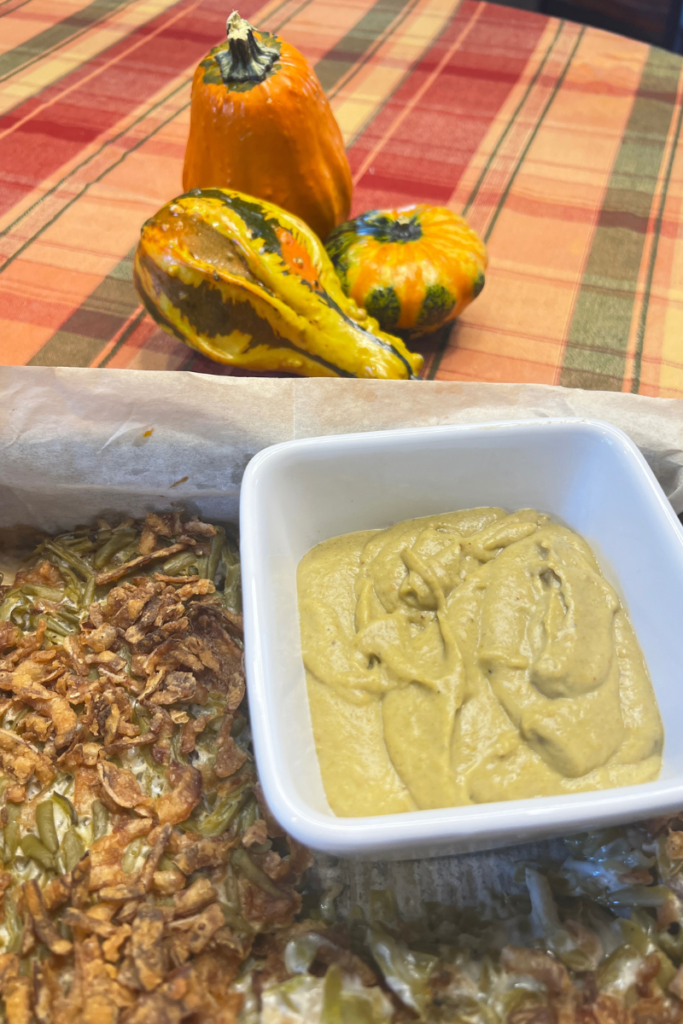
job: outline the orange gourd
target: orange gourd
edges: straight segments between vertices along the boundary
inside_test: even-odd
[[[446,208],[418,204],[402,208],[369,211],[336,228],[326,241],[326,249],[345,293],[377,320],[384,331],[399,332],[410,339],[432,332],[456,319],[465,307],[479,295],[483,287],[488,259],[485,243],[461,216]]]
[[[183,187],[186,192],[195,188],[224,187],[244,192],[277,205],[303,219],[322,239],[349,215],[352,188],[351,175],[340,130],[318,78],[302,54],[279,37],[256,30],[234,11],[228,20],[226,41],[211,50],[197,67],[192,85],[191,120],[183,173]]]

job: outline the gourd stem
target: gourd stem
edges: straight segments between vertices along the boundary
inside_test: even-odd
[[[227,22],[228,49],[217,51],[215,57],[220,69],[222,79],[225,85],[248,82],[259,83],[265,79],[279,55],[278,50],[266,45],[255,37],[254,30],[248,21],[240,17],[237,11],[233,11]]]

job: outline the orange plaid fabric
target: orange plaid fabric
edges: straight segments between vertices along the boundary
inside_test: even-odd
[[[678,56],[590,28],[470,0],[240,0],[240,12],[260,27],[279,32],[309,57],[329,96],[347,142],[355,185],[354,212],[419,201],[449,206],[467,217],[488,243],[491,261],[485,290],[454,327],[424,340],[425,376],[437,379],[551,383],[683,398],[683,148],[679,144],[683,114],[683,63]],[[5,364],[104,366],[229,373],[160,331],[143,311],[132,285],[131,259],[142,221],[181,190],[181,168],[188,127],[191,76],[198,59],[223,36],[227,6],[215,0],[0,0],[0,360]]]

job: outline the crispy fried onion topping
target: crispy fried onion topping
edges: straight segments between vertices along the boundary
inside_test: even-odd
[[[0,621],[0,768],[5,783],[0,825],[4,828],[6,870],[0,873],[0,893],[9,946],[0,956],[0,995],[9,1024],[146,1024],[174,1022],[233,1024],[243,998],[229,988],[260,934],[289,929],[302,902],[295,889],[307,863],[265,816],[248,743],[240,614],[227,608],[219,589],[226,564],[221,553],[227,542],[222,530],[176,513],[151,514],[141,524],[128,520],[114,527],[102,519],[90,530],[44,542],[37,563],[17,574],[13,590],[3,586],[0,601],[17,601],[22,619]],[[36,868],[22,877],[14,868],[13,856]],[[26,630],[28,607],[38,625]],[[78,607],[79,593],[91,602]]]

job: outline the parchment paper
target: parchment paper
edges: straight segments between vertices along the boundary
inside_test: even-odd
[[[0,367],[0,528],[31,526],[50,531],[85,522],[97,515],[118,512],[137,516],[175,504],[218,520],[237,522],[240,481],[248,461],[263,447],[293,438],[401,427],[559,416],[577,416],[608,421],[624,430],[642,450],[678,514],[683,512],[683,402],[622,394],[564,389],[545,385],[231,378],[184,373],[39,367]],[[319,856],[311,879],[323,887],[339,880],[345,885],[341,908],[366,901],[368,889],[393,885],[404,913],[417,914],[421,900],[437,900],[462,906],[479,904],[483,912],[491,911],[490,893],[517,890],[513,877],[515,865],[522,859],[541,859],[558,852],[557,844],[538,844],[533,847],[417,862],[357,864]]]

